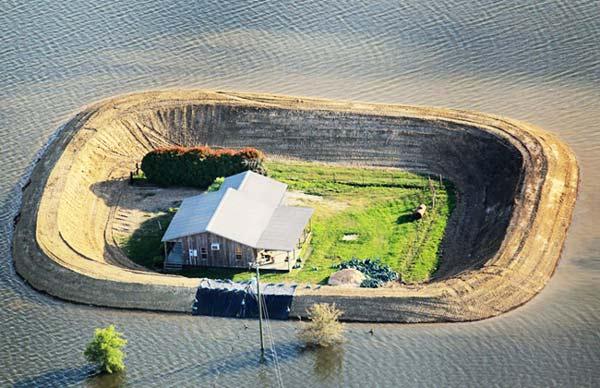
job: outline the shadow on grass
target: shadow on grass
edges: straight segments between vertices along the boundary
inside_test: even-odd
[[[400,215],[396,220],[396,224],[403,224],[412,222],[416,220],[416,218],[413,213],[407,213]]]
[[[139,228],[135,230],[131,236],[123,243],[122,247],[128,257],[134,262],[151,270],[161,270],[163,265],[164,257],[164,249],[161,240],[163,235],[170,223],[175,213],[170,211],[169,213],[150,218],[142,223]]]

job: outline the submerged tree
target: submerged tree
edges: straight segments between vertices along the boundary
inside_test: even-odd
[[[122,337],[122,333],[116,332],[114,325],[110,325],[105,328],[96,328],[94,337],[88,344],[85,350],[84,355],[88,361],[97,365],[101,371],[109,373],[119,372],[125,369],[124,360],[125,356],[122,349],[128,342]]]
[[[321,303],[319,304],[313,304],[308,311],[308,316],[311,321],[305,324],[299,333],[299,338],[308,346],[313,346],[328,347],[334,345],[343,341],[344,325],[338,321],[343,312],[336,308],[334,304]]]

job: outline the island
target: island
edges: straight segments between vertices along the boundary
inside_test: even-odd
[[[520,306],[539,293],[553,273],[559,259],[576,200],[579,176],[577,163],[572,151],[552,134],[524,122],[484,113],[437,108],[341,101],[262,94],[197,90],[143,92],[112,98],[85,107],[61,128],[33,169],[23,188],[23,206],[16,222],[12,248],[17,272],[36,289],[69,301],[102,306],[163,311],[189,312],[202,279],[153,272],[132,262],[118,245],[112,221],[119,218],[121,197],[127,189],[131,168],[150,150],[161,147],[206,144],[235,148],[256,147],[277,158],[312,163],[399,169],[438,176],[453,184],[455,199],[440,246],[439,264],[432,276],[423,281],[380,288],[296,287],[289,315],[305,317],[307,309],[315,303],[335,303],[344,313],[344,320],[391,322],[440,322],[477,320],[492,317]]]

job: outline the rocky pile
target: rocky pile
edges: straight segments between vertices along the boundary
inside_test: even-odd
[[[359,287],[365,279],[365,275],[357,269],[346,268],[331,274],[328,280],[328,285],[335,286],[340,286]]]

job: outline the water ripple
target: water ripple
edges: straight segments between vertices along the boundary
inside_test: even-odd
[[[0,385],[33,386],[106,385],[161,386],[201,385],[220,386],[277,386],[272,360],[258,363],[255,322],[232,320],[104,309],[61,302],[33,290],[15,274],[10,253],[11,225],[20,203],[20,191],[37,150],[42,147],[60,125],[82,105],[104,97],[143,89],[193,87],[262,91],[335,98],[445,106],[481,110],[531,121],[561,135],[576,151],[582,170],[582,188],[563,260],[549,286],[529,304],[502,317],[478,323],[443,325],[348,325],[348,340],[341,348],[319,351],[303,351],[295,339],[298,322],[272,323],[285,386],[469,386],[475,385],[521,386],[598,386],[600,304],[597,297],[600,272],[599,208],[597,202],[600,162],[600,10],[597,1],[496,2],[491,0],[434,2],[410,1],[234,1],[174,2],[76,0],[67,2],[5,2],[0,13],[0,153],[3,166],[0,191]],[[114,322],[129,340],[127,374],[111,378],[95,375],[80,353],[95,327]]]

